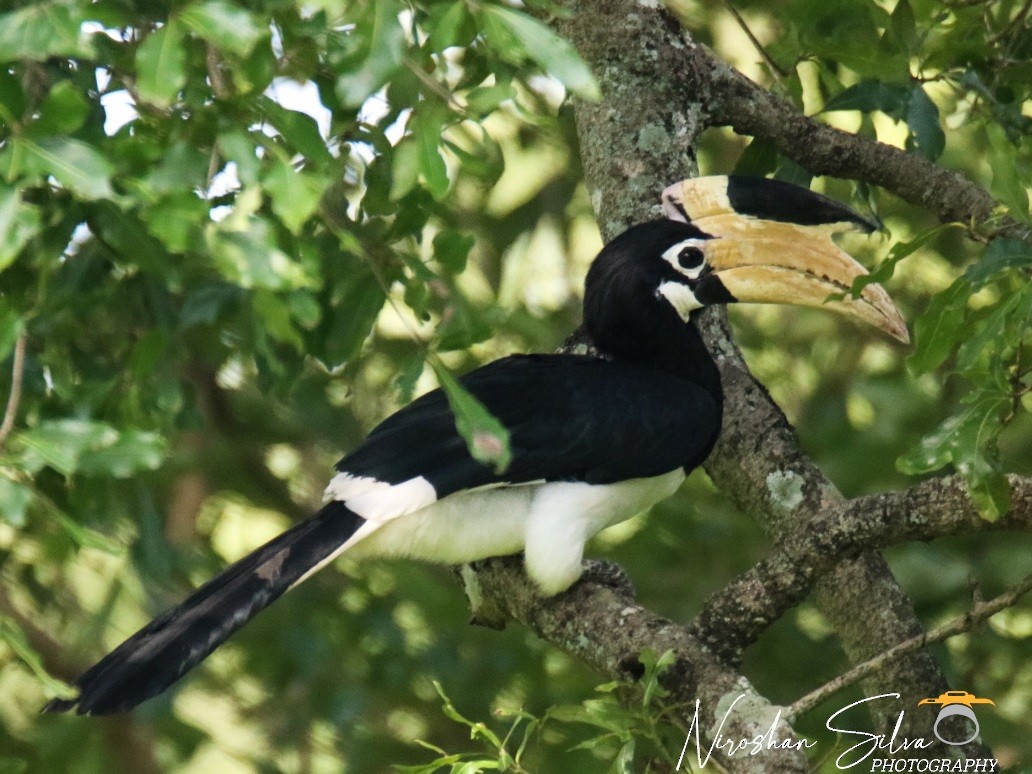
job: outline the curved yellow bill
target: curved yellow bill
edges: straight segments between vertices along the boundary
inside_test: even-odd
[[[849,295],[854,279],[869,272],[832,240],[834,234],[853,229],[871,230],[874,226],[840,203],[800,187],[778,181],[738,176],[693,178],[669,187],[662,196],[667,217],[691,223],[713,238],[701,245],[708,265],[730,294],[739,302],[776,303],[828,309],[870,324],[906,344],[910,342],[905,320],[884,289],[879,284],[868,284],[857,299]],[[828,297],[846,295],[831,301]]]

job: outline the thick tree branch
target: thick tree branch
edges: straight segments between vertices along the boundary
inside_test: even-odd
[[[865,181],[882,187],[908,202],[929,209],[943,222],[960,222],[968,225],[973,236],[983,240],[999,236],[1007,236],[1032,244],[1032,229],[1016,220],[998,214],[999,203],[985,190],[958,172],[947,169],[924,157],[883,143],[846,132],[804,115],[788,101],[767,91],[717,57],[709,48],[686,35],[685,63],[698,97],[705,107],[705,121],[708,126],[729,126],[740,134],[763,137],[773,142],[780,152],[811,173]],[[687,111],[694,115],[694,105]]]
[[[982,518],[972,504],[961,476],[928,480],[908,490],[857,498],[833,507],[782,535],[769,555],[712,596],[693,623],[690,630],[719,655],[734,664],[743,649],[755,641],[764,630],[807,596],[816,581],[843,560],[865,551],[908,541],[926,541],[951,535],[990,530],[1032,530],[1032,479],[1011,475],[1012,512],[992,523]]]
[[[796,527],[805,529],[812,519],[844,502],[842,496],[801,447],[793,429],[764,387],[754,379],[732,339],[725,310],[712,308],[704,317],[704,335],[720,365],[725,393],[725,414],[721,437],[705,468],[717,486],[743,511],[755,517],[775,539]],[[881,554],[867,551],[836,566],[814,584],[815,604],[837,633],[847,656],[854,662],[864,661],[924,631],[911,601],[899,585]],[[937,695],[948,689],[944,676],[928,653],[916,653],[891,665],[879,679],[896,687],[906,699]],[[896,718],[875,705],[877,726],[888,730]],[[919,719],[907,715],[902,733],[915,737],[924,732],[919,726],[908,727]],[[879,686],[869,685],[869,689],[876,694]]]
[[[736,98],[715,94],[715,85],[741,91],[748,82],[691,39],[669,12],[629,0],[579,0],[562,28],[601,79],[604,98],[600,104],[577,104],[578,131],[587,184],[605,238],[610,238],[623,228],[657,214],[657,194],[669,184],[695,173],[691,148],[706,121],[714,115],[713,100]],[[725,421],[720,442],[705,467],[719,488],[744,511],[754,516],[776,537],[790,524],[803,524],[843,498],[801,448],[794,431],[762,385],[755,381],[734,343],[724,310],[715,308],[703,316],[704,336],[721,369],[725,395]],[[849,658],[859,663],[923,631],[912,604],[879,554],[867,553],[843,564],[816,585],[816,602],[838,634]],[[894,664],[884,677],[908,697],[940,694],[948,685],[932,659],[922,652]],[[902,732],[916,737],[923,729],[905,727]],[[886,715],[876,719],[883,728],[893,721]]]
[[[568,591],[549,599],[542,599],[523,571],[521,557],[506,557],[475,563],[472,572],[463,572],[467,595],[478,603],[474,615],[498,621],[513,619],[590,667],[614,679],[632,683],[641,677],[643,669],[638,656],[647,648],[658,654],[671,650],[677,659],[660,681],[671,694],[662,700],[676,722],[686,729],[693,725],[696,699],[700,700],[699,729],[706,747],[712,742],[713,726],[721,720],[729,704],[741,695],[738,705],[749,711],[731,712],[721,732],[727,739],[752,739],[770,730],[779,710],[755,691],[746,678],[730,669],[682,627],[651,612],[637,602],[628,584],[617,575],[592,581],[600,572],[591,572]],[[721,749],[714,756],[730,772],[774,771],[787,773],[810,771],[805,754],[797,750],[773,749],[754,756],[744,754],[729,759]],[[777,739],[790,742],[799,739],[783,719],[773,726]]]
[[[782,151],[811,169],[814,164],[824,173],[866,178],[869,166],[880,167],[873,181],[935,211],[942,219],[988,223],[996,203],[983,191],[958,175],[884,146],[861,153],[849,138],[789,110],[795,109],[760,89],[686,36],[669,12],[634,0],[580,0],[560,26],[600,77],[605,98],[599,104],[577,104],[578,129],[586,181],[604,237],[609,238],[631,224],[659,214],[658,192],[670,183],[697,173],[692,147],[704,125],[726,123],[743,132],[760,134],[795,149]],[[467,579],[502,619],[511,617],[605,673],[627,679],[628,667],[642,647],[676,650],[680,661],[669,686],[679,698],[701,700],[706,712],[713,712],[729,686],[749,686],[735,671],[716,659],[692,634],[641,609],[627,595],[584,581],[554,600],[539,600],[514,559],[482,563]],[[732,340],[725,312],[713,309],[703,317],[704,335],[721,368],[726,398],[725,427],[706,468],[717,485],[745,511],[757,518],[776,539],[784,540],[826,513],[841,513],[848,504],[802,449],[787,419],[750,372]],[[857,664],[924,633],[911,603],[879,554],[867,552],[840,564],[815,585],[817,605],[838,632],[848,656]],[[931,658],[917,651],[887,665],[881,679],[909,698],[936,695],[948,687]],[[902,735],[920,736],[926,728],[901,728]],[[582,332],[569,346],[591,347]],[[970,755],[987,755],[973,744],[964,751]],[[796,141],[787,126],[803,133]],[[765,770],[791,770],[775,764]],[[767,121],[762,111],[774,111]]]

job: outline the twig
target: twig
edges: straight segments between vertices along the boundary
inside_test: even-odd
[[[426,86],[454,108],[461,113],[465,113],[466,107],[460,103],[451,91],[427,73],[420,67],[409,60],[405,59],[405,66]]]
[[[1017,26],[1021,24],[1032,9],[1032,0],[1027,0],[1018,12],[1007,24],[1001,31],[994,35],[987,41],[990,46],[994,45],[1002,40]]]
[[[754,34],[740,13],[729,0],[724,0],[724,4],[727,9],[732,15],[740,27],[749,39],[770,70],[775,79],[779,84],[783,84],[783,79],[786,75],[785,71],[773,60],[763,45]]]
[[[206,49],[206,65],[213,93],[220,100],[232,98],[233,94],[233,88],[231,83],[226,79],[225,74],[222,69],[222,63],[217,51],[213,46],[208,45]]]
[[[4,446],[6,441],[13,428],[20,401],[24,372],[24,364],[27,339],[27,332],[23,329],[19,335],[15,346],[13,359],[11,388],[2,422],[0,426],[0,451]]]
[[[823,686],[800,698],[787,709],[787,716],[791,722],[796,718],[818,706],[833,694],[873,674],[903,656],[920,651],[930,644],[940,642],[958,634],[967,632],[989,617],[1013,605],[1023,596],[1032,590],[1032,574],[1006,592],[987,602],[976,604],[965,614],[913,638],[904,641],[881,654],[856,666]]]

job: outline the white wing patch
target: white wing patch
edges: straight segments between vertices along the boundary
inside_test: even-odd
[[[338,501],[345,501],[352,497],[363,495],[371,491],[387,489],[390,485],[370,477],[356,476],[346,472],[340,472],[333,477],[324,491],[323,502]]]
[[[324,501],[334,500],[343,502],[350,510],[365,519],[377,522],[387,521],[419,510],[437,501],[437,492],[428,480],[420,476],[396,484],[380,481],[371,477],[357,476],[342,471],[331,480],[324,493]]]

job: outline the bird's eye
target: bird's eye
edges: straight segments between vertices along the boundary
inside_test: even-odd
[[[693,269],[701,266],[704,260],[704,256],[702,250],[697,247],[689,247],[682,248],[678,255],[678,262],[681,267],[685,269]]]

